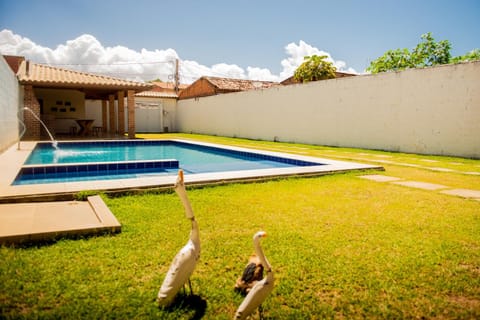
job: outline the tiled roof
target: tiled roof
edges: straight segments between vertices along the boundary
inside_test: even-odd
[[[209,81],[213,85],[219,89],[223,90],[236,91],[242,91],[258,89],[263,89],[278,85],[279,84],[275,82],[261,81],[252,80],[236,79],[225,78],[215,77],[201,77]]]
[[[171,82],[152,81],[150,84],[154,85],[152,91],[173,91],[175,88],[175,84]],[[189,86],[186,84],[179,84],[179,88],[180,90],[184,89]]]
[[[110,77],[81,72],[34,63],[27,61],[23,61],[20,66],[17,74],[20,84],[30,84],[36,86],[46,86],[54,88],[77,88],[100,89],[125,90],[134,90],[138,92],[151,89],[153,85],[131,81]]]
[[[173,92],[169,92],[151,91],[145,91],[135,94],[136,97],[142,97],[161,98],[176,98],[179,96]]]

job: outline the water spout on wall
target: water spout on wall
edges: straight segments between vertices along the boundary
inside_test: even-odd
[[[38,120],[45,129],[49,136],[53,147],[58,150],[58,143],[53,137],[53,136],[45,124],[34,112],[34,111],[27,107],[24,107],[20,110],[26,110],[30,112],[36,120]],[[26,131],[26,126],[22,119],[20,118],[20,114],[17,115],[17,116],[20,123],[23,127],[22,131],[19,136],[17,150],[20,150],[20,142],[22,138]]]

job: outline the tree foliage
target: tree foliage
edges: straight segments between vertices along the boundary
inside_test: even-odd
[[[431,33],[431,32],[421,35],[422,41],[411,51],[405,48],[403,49],[389,50],[382,56],[371,62],[371,65],[366,69],[372,73],[376,73],[388,71],[397,71],[409,68],[418,68],[449,63],[451,59],[450,48],[451,50],[451,43],[447,40],[443,40],[436,42]]]
[[[464,55],[452,57],[450,52],[451,48],[451,44],[448,40],[444,40],[436,42],[430,32],[421,36],[422,40],[411,52],[407,48],[401,49],[389,50],[380,57],[370,63],[370,66],[365,70],[372,73],[376,73],[390,71],[397,71],[412,68],[418,68],[451,63],[480,60],[480,49],[475,49]]]
[[[335,78],[336,67],[332,63],[325,60],[328,57],[325,55],[321,56],[315,55],[310,56],[304,56],[304,62],[294,71],[294,79],[301,82],[305,83],[311,81],[323,80],[328,79]]]

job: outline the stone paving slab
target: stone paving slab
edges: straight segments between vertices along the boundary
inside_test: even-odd
[[[398,185],[399,185],[416,188],[427,190],[436,190],[450,188],[448,187],[443,185],[414,181],[399,181],[397,182],[391,182]]]
[[[399,178],[390,176],[382,175],[363,175],[358,177],[361,178],[378,182],[388,182],[402,180]]]
[[[479,190],[463,189],[451,189],[449,190],[445,190],[441,191],[441,193],[458,196],[465,198],[474,198],[480,200],[480,192]]]
[[[66,236],[90,235],[109,232],[114,233],[121,231],[121,225],[99,196],[90,196],[87,201],[38,202],[32,203],[0,204],[0,244],[9,244],[28,243],[40,241],[47,241]]]
[[[431,168],[426,168],[433,171],[446,172],[454,172],[456,171],[451,169],[439,167],[429,167]]]
[[[463,172],[464,174],[473,175],[480,175],[480,172]]]

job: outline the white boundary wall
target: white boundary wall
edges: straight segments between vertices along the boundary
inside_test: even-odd
[[[335,79],[281,87],[178,101],[177,120],[177,129],[181,132],[282,141],[333,146],[366,148],[424,154],[451,155],[465,157],[480,158],[480,61],[422,69]]]
[[[20,92],[17,78],[1,54],[0,57],[0,153],[6,149],[14,143],[18,141],[19,129],[19,121],[17,115],[19,108],[19,104]]]

